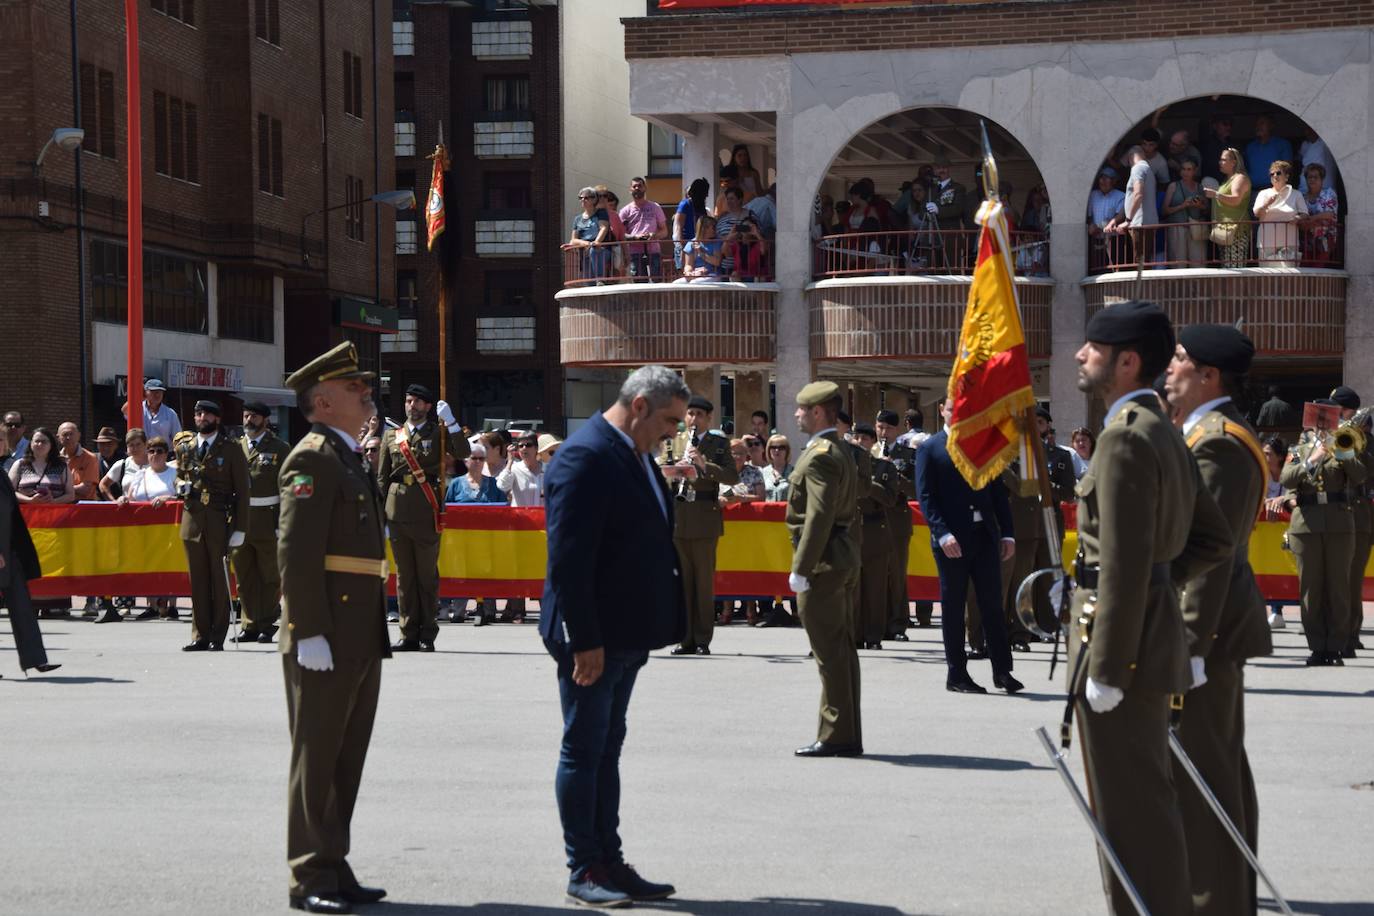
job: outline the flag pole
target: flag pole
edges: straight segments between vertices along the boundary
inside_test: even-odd
[[[449,160],[443,137],[443,127],[441,119],[438,124],[438,138],[434,152],[429,157],[434,163],[430,191],[426,199],[427,247],[432,252],[438,242],[438,277],[439,287],[437,300],[438,318],[438,368],[439,372],[438,395],[440,400],[447,401],[447,358],[448,352],[447,317],[449,309],[449,282],[444,247],[439,237],[446,227],[446,186],[444,176]],[[445,475],[448,446],[446,424],[440,419],[439,448],[441,492],[447,487]]]
[[[127,169],[127,291],[126,298],[127,320],[127,429],[142,428],[143,379],[143,243],[141,170],[140,65],[138,18],[139,0],[125,0],[126,31]]]

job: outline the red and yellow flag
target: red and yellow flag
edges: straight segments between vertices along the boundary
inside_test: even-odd
[[[977,259],[963,322],[959,348],[946,391],[953,409],[948,431],[948,450],[952,460],[972,487],[981,488],[997,477],[1019,454],[1020,435],[1017,422],[1020,415],[1034,404],[1026,347],[1015,292],[1008,227],[1001,202],[992,199],[985,201],[977,216],[981,226]]]
[[[433,161],[432,179],[426,205],[427,227],[427,250],[432,251],[438,238],[446,227],[444,175],[449,159],[445,146],[441,142],[430,157]]]

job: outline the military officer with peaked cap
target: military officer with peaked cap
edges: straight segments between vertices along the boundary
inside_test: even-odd
[[[282,582],[284,627],[280,640],[292,747],[290,760],[287,852],[290,869],[289,902],[291,908],[320,913],[348,913],[353,904],[377,902],[386,891],[360,885],[346,859],[351,847],[350,825],[377,707],[382,659],[390,655],[385,617],[386,562],[381,495],[360,454],[354,434],[375,411],[369,382],[373,374],[359,370],[355,346],[344,342],[287,377],[312,430],[291,450],[280,470],[281,530],[278,553]]]
[[[796,418],[800,431],[811,435],[789,478],[789,493],[785,518],[794,548],[789,584],[797,594],[799,616],[811,646],[822,684],[817,741],[794,752],[801,757],[856,756],[863,754],[860,706],[860,676],[854,616],[850,601],[860,565],[859,549],[849,529],[858,522],[858,481],[856,465],[834,426],[842,402],[837,384],[820,380],[804,386],[797,394]]]
[[[1225,517],[1235,546],[1226,561],[1186,583],[1181,600],[1192,670],[1192,688],[1187,692],[1178,733],[1187,753],[1253,849],[1258,840],[1258,801],[1244,745],[1243,667],[1247,659],[1273,653],[1263,600],[1249,562],[1249,539],[1267,488],[1267,465],[1260,442],[1231,397],[1241,389],[1255,352],[1253,342],[1235,326],[1212,324],[1183,327],[1167,374],[1166,391],[1171,409],[1184,418],[1181,432],[1198,465],[1203,487],[1211,494]],[[1174,773],[1185,833],[1194,913],[1219,915],[1254,912],[1255,878],[1249,866],[1182,767],[1175,760]]]
[[[1342,658],[1352,659],[1356,657],[1356,650],[1364,648],[1359,638],[1363,622],[1363,585],[1374,536],[1374,508],[1371,504],[1371,498],[1374,494],[1374,437],[1367,422],[1362,428],[1366,435],[1366,447],[1358,456],[1365,469],[1365,481],[1349,486],[1348,491],[1355,530],[1355,541],[1351,567],[1350,595],[1351,615],[1345,647],[1339,652]],[[1360,396],[1352,389],[1343,385],[1333,389],[1330,398],[1341,408],[1343,419],[1349,420],[1361,406]]]
[[[1184,692],[1192,683],[1184,624],[1176,587],[1231,557],[1234,544],[1225,518],[1203,485],[1195,462],[1149,384],[1170,362],[1176,339],[1164,310],[1151,303],[1128,301],[1099,310],[1086,324],[1086,342],[1077,353],[1079,389],[1102,399],[1108,411],[1091,467],[1078,484],[1079,551],[1069,645],[1076,648],[1067,683],[1079,727],[1084,766],[1097,819],[1150,912],[1177,914],[1191,911],[1185,841],[1167,741],[1171,696]],[[1101,865],[1110,910],[1119,915],[1133,912],[1130,900],[1104,860]]]
[[[176,494],[183,501],[180,533],[187,558],[192,597],[193,639],[182,651],[221,650],[230,626],[230,596],[224,562],[227,552],[244,544],[250,506],[250,481],[247,461],[241,448],[224,434],[220,426],[221,408],[215,401],[199,400],[194,407],[195,431],[183,430],[175,435],[172,448],[176,462]]]
[[[269,427],[270,409],[263,402],[249,401],[243,407],[243,436],[239,441],[247,461],[250,480],[249,504],[244,543],[231,553],[243,618],[239,642],[271,643],[278,628],[280,579],[276,556],[280,498],[276,479],[291,447],[275,435]]]
[[[448,435],[460,430],[450,407],[423,385],[413,384],[406,388],[405,401],[406,421],[402,427],[387,429],[383,437],[377,478],[385,502],[386,516],[393,557],[397,570],[397,597],[399,606],[401,638],[391,647],[397,651],[433,651],[438,632],[439,559],[445,489],[443,455],[451,445],[453,457],[464,461],[472,450],[462,435]],[[436,405],[439,423],[429,418],[430,405]]]

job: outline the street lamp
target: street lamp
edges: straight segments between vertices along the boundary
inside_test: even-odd
[[[84,138],[84,130],[78,128],[62,127],[54,130],[35,160],[31,163],[35,179],[40,176],[43,162],[48,150],[55,145],[65,152],[72,152],[76,150],[82,145]]]
[[[361,203],[369,202],[386,206],[399,210],[413,209],[416,205],[414,190],[407,189],[382,192],[373,195]],[[352,206],[352,202],[345,203],[312,211],[302,216],[300,239],[301,254],[303,266],[310,267],[310,261],[306,241],[306,226],[308,219],[312,216],[326,213]]]

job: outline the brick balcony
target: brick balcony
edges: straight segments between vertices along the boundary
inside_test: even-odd
[[[631,283],[566,289],[558,293],[561,359],[564,365],[611,366],[656,363],[691,365],[769,363],[776,357],[776,283],[728,283]]]

